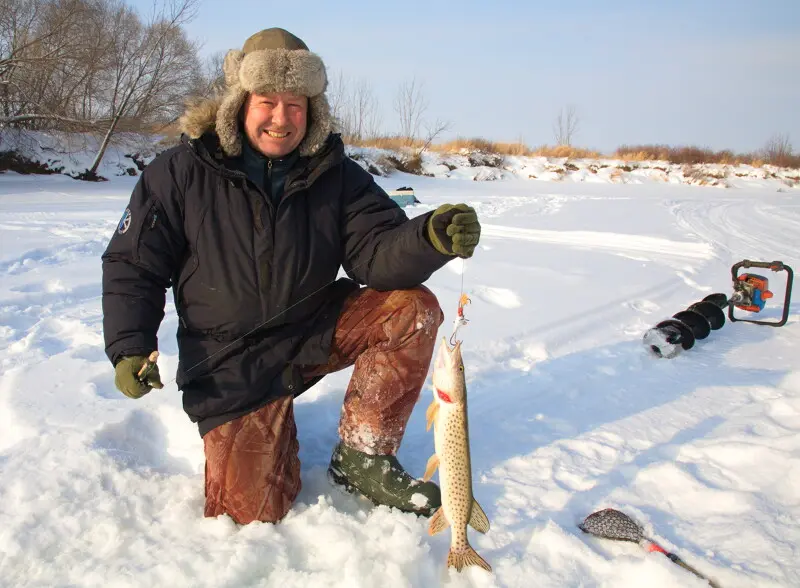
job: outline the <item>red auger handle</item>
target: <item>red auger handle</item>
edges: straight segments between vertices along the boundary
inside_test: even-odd
[[[728,309],[728,314],[731,321],[739,321],[778,327],[785,325],[788,321],[793,283],[793,271],[791,267],[778,260],[770,262],[762,262],[747,260],[743,260],[731,266],[731,274],[734,282],[738,281],[738,270],[741,268],[748,268],[752,267],[769,269],[775,272],[783,271],[787,272],[785,297],[782,316],[780,321],[776,322],[736,319],[733,310],[734,305],[730,305]]]
[[[787,269],[791,272],[791,268],[789,268],[781,261],[763,262],[747,260],[743,260],[733,265],[732,272],[735,280],[739,268],[748,268],[752,267],[769,269],[776,272]]]

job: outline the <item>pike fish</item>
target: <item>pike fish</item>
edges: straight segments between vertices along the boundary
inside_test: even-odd
[[[466,566],[478,566],[490,572],[492,567],[470,546],[467,535],[467,525],[482,533],[486,533],[490,526],[487,516],[473,496],[467,411],[467,394],[460,340],[451,348],[444,337],[433,366],[433,401],[427,409],[427,431],[433,424],[435,452],[428,461],[423,480],[429,480],[438,467],[442,504],[430,520],[429,535],[435,535],[451,526],[451,545],[447,560],[448,567],[455,567],[459,572]]]

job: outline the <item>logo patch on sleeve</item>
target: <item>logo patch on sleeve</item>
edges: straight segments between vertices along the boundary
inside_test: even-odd
[[[132,214],[130,208],[126,208],[125,212],[119,222],[118,227],[118,234],[125,234],[130,227],[132,219]]]

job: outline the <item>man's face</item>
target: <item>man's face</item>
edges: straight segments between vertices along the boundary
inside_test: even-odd
[[[293,151],[301,142],[306,134],[308,109],[308,97],[288,93],[262,94],[249,94],[244,105],[244,126],[246,135],[252,146],[265,155],[274,158],[282,157]]]

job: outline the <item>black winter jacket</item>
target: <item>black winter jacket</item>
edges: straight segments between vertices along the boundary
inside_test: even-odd
[[[103,257],[103,320],[106,354],[115,365],[122,356],[146,355],[157,348],[157,332],[164,315],[166,289],[171,286],[179,318],[177,386],[182,390],[184,409],[203,435],[218,425],[265,405],[271,398],[300,393],[306,388],[296,366],[327,364],[333,331],[345,297],[361,284],[384,291],[418,286],[451,259],[437,252],[425,237],[426,214],[410,220],[360,166],[346,156],[339,135],[331,135],[321,152],[310,158],[300,158],[286,179],[285,193],[277,206],[221,153],[216,135],[207,134],[197,140],[182,139],[182,143],[157,157],[144,171]],[[336,277],[342,266],[350,279]]]

